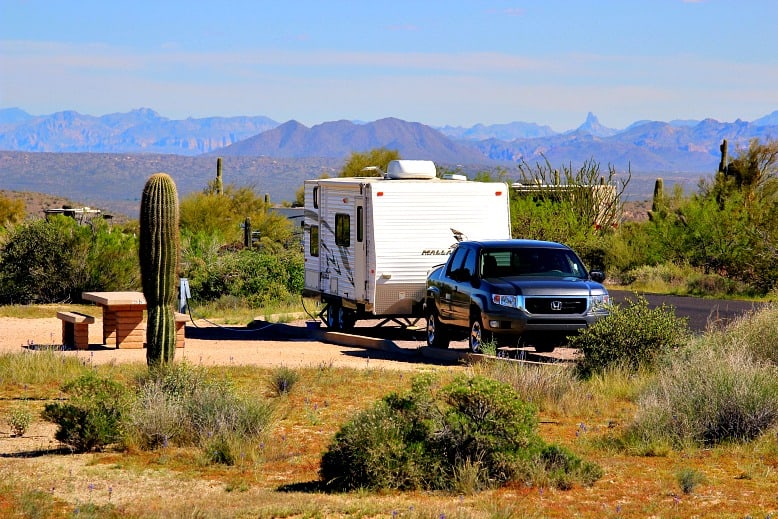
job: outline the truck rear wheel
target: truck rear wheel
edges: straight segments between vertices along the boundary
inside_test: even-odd
[[[439,316],[436,308],[433,306],[427,314],[427,346],[434,348],[445,349],[449,347],[450,340],[448,331],[446,325],[440,322]]]

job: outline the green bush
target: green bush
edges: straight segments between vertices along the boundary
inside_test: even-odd
[[[325,484],[333,490],[374,489],[434,489],[469,491],[492,487],[510,481],[519,481],[529,484],[550,484],[566,489],[575,482],[590,484],[602,474],[598,467],[581,461],[563,449],[545,445],[537,434],[537,414],[534,406],[523,402],[508,385],[481,376],[457,378],[447,386],[438,389],[433,378],[425,376],[414,380],[411,391],[406,394],[391,394],[347,423],[336,435],[321,460],[320,475]]]
[[[610,310],[610,315],[598,321],[570,339],[570,347],[582,349],[584,356],[578,365],[579,373],[585,377],[613,365],[621,365],[627,369],[635,371],[641,368],[651,368],[666,352],[676,349],[685,344],[689,336],[689,331],[685,318],[678,318],[671,307],[664,305],[650,309],[645,298],[638,296],[624,305],[614,305]]]
[[[776,366],[755,360],[744,346],[730,343],[722,347],[714,346],[703,336],[687,349],[676,354],[658,373],[655,382],[649,385],[638,401],[638,412],[627,432],[628,443],[633,445],[666,443],[678,447],[688,445],[712,445],[728,441],[747,441],[755,438],[778,423],[778,370]]]
[[[55,438],[78,452],[86,452],[94,450],[100,450],[106,446],[119,440],[121,436],[121,421],[129,403],[129,394],[124,386],[112,380],[99,377],[91,371],[79,378],[63,386],[62,390],[68,397],[67,401],[46,404],[42,414],[43,418],[58,425]]]
[[[91,226],[81,225],[71,218],[58,215],[45,220],[37,220],[16,226],[6,238],[0,250],[0,304],[13,304],[49,303],[80,300],[80,293],[87,290],[125,290],[138,288],[140,279],[137,258],[137,239],[130,233],[125,234],[119,229],[111,229],[105,221],[97,220]]]
[[[255,308],[279,301],[298,299],[303,287],[304,279],[304,271],[303,258],[301,252],[282,249],[264,252],[245,250],[220,252],[213,261],[189,266],[192,270],[185,272],[190,281],[190,287],[194,298],[200,301],[212,301],[227,296],[239,297]]]

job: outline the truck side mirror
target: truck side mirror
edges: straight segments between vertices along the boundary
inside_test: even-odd
[[[603,271],[598,270],[594,270],[589,273],[591,280],[600,283],[604,282],[605,278],[605,275]]]

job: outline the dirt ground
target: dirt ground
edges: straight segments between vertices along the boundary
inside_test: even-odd
[[[424,368],[417,350],[425,344],[422,339],[405,337],[395,343],[400,346],[395,352],[387,352],[368,347],[353,347],[325,342],[315,337],[322,332],[306,333],[305,321],[273,325],[254,330],[229,327],[219,328],[203,320],[187,323],[185,347],[176,349],[176,359],[185,359],[195,364],[206,365],[241,365],[301,367],[315,367],[323,365],[342,367],[415,370]],[[61,344],[61,320],[53,317],[40,319],[0,318],[0,352],[34,351],[40,345]],[[146,349],[120,349],[102,346],[102,320],[97,318],[95,324],[89,326],[90,350],[62,351],[62,355],[72,355],[96,364],[127,362],[145,363]]]

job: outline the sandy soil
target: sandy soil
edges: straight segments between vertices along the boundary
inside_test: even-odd
[[[346,346],[327,343],[310,336],[306,338],[305,323],[301,321],[282,325],[272,325],[263,330],[252,330],[233,328],[221,329],[203,321],[187,324],[187,337],[184,348],[177,348],[176,358],[204,365],[242,365],[304,367],[315,367],[323,365],[360,368],[379,368],[412,370],[424,368],[424,364],[414,357],[415,350],[423,345],[422,341],[406,340],[400,341],[405,355],[392,354],[367,348]],[[61,344],[61,321],[55,317],[42,319],[0,318],[0,352],[30,351],[41,345]],[[85,359],[96,364],[126,362],[145,363],[146,349],[120,349],[102,346],[102,320],[98,318],[89,328],[90,338],[90,349],[81,351],[63,351],[62,355],[70,355]],[[274,327],[283,329],[275,332]]]

